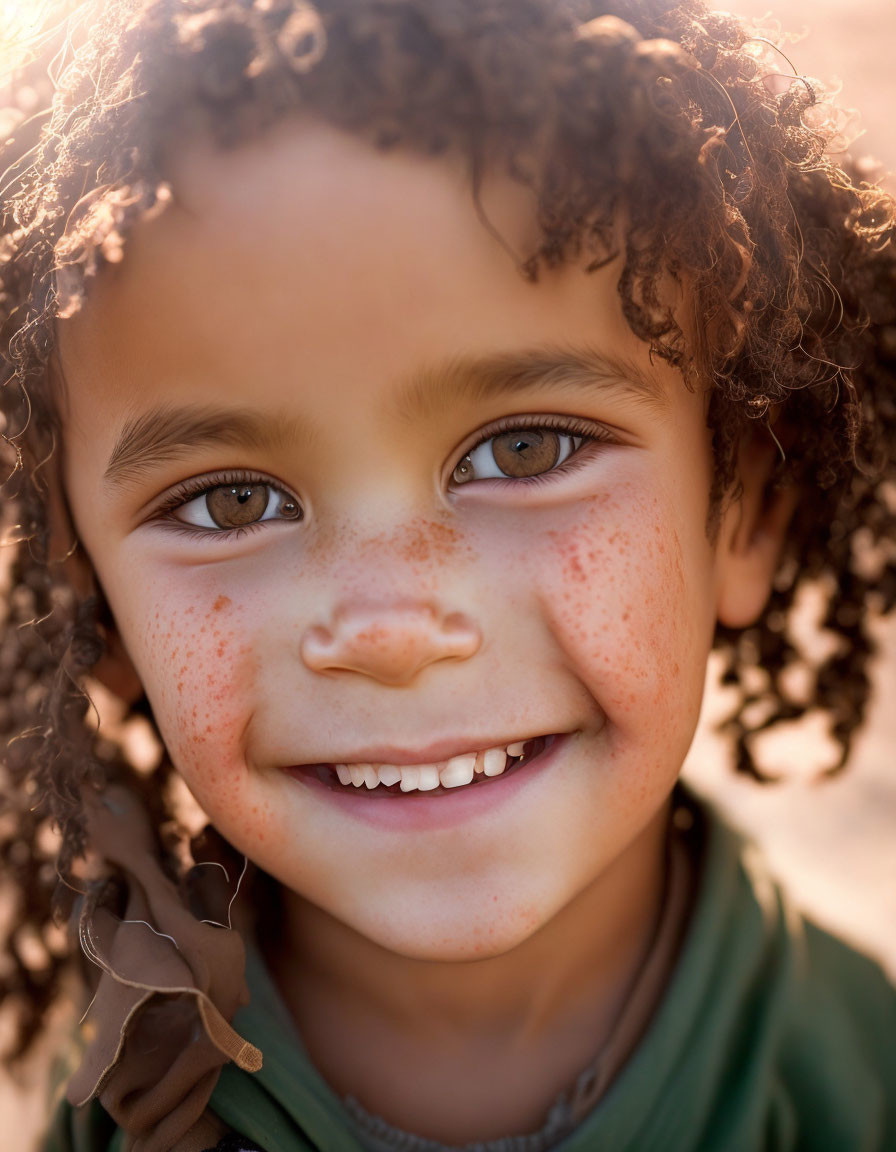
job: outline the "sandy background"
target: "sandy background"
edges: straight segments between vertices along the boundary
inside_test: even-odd
[[[762,841],[776,871],[784,878],[797,901],[818,920],[880,957],[896,977],[896,623],[880,628],[882,654],[877,667],[877,695],[868,727],[858,743],[851,770],[841,778],[818,785],[801,773],[790,782],[763,789],[730,776],[719,744],[709,731],[710,720],[719,714],[721,700],[712,694],[707,701],[705,722],[685,770],[693,784],[716,799],[734,821]],[[802,41],[785,49],[800,71],[827,81],[842,81],[841,103],[862,109],[865,135],[857,150],[871,152],[896,170],[896,127],[893,120],[896,103],[896,5],[890,0],[787,0],[772,6],[752,0],[736,0],[730,8],[760,18],[771,10],[785,29],[808,33]],[[35,1063],[17,1084],[0,1077],[0,1148],[27,1152],[46,1115],[40,1085],[42,1065]],[[776,760],[783,772],[824,760],[825,749],[819,733],[811,729],[776,746]]]

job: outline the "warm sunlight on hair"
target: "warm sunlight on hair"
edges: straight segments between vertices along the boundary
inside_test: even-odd
[[[77,5],[69,0],[0,0],[0,91],[3,88],[7,75],[26,59],[30,59],[38,51],[41,39],[41,33],[60,20]],[[6,130],[0,120],[0,137],[5,136]]]
[[[27,34],[37,29],[51,6],[49,0],[0,0],[0,44],[4,45],[15,40],[22,33]]]

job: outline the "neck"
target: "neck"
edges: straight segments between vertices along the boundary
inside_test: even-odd
[[[664,809],[614,863],[541,929],[508,953],[482,960],[458,962],[421,961],[383,949],[293,893],[284,893],[283,932],[277,952],[268,957],[272,970],[313,1061],[337,1093],[356,1095],[395,1124],[440,1139],[484,1139],[528,1126],[539,1127],[546,1109],[596,1055],[610,1033],[651,944],[663,900],[668,807]],[[492,1125],[485,1116],[473,1121],[473,1134],[433,1122],[437,1102],[403,1111],[405,1093],[391,1094],[385,1075],[405,1085],[402,1063],[418,1084],[429,1066],[443,1098],[446,1073],[457,1087],[457,1062],[473,1076],[488,1070]],[[508,1052],[538,1066],[530,1068],[533,1093],[519,1092],[527,1071],[508,1065]],[[507,1075],[508,1101],[503,1107],[494,1077],[495,1059]]]

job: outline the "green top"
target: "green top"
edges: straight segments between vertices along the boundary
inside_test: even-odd
[[[556,1147],[564,1152],[800,1152],[892,1152],[896,1147],[896,992],[877,966],[797,915],[765,870],[757,850],[737,836],[709,810],[705,854],[696,903],[683,948],[658,1012],[642,1041],[599,1105],[573,1134]],[[210,1103],[226,1123],[268,1152],[363,1152],[342,1104],[311,1065],[278,994],[257,955],[250,955],[248,977],[253,1002],[238,1013],[234,1027],[264,1053],[264,1068],[253,1076],[226,1065]],[[58,1112],[44,1152],[121,1152],[121,1133],[110,1132],[97,1105],[76,1115],[64,1104]]]

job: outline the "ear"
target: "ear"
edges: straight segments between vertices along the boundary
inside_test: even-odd
[[[717,548],[717,619],[721,624],[735,629],[748,627],[759,618],[768,600],[789,524],[796,506],[797,493],[795,488],[776,489],[772,484],[774,466],[780,449],[769,428],[764,423],[748,431],[740,447],[738,458],[738,475],[741,491],[724,510]]]

